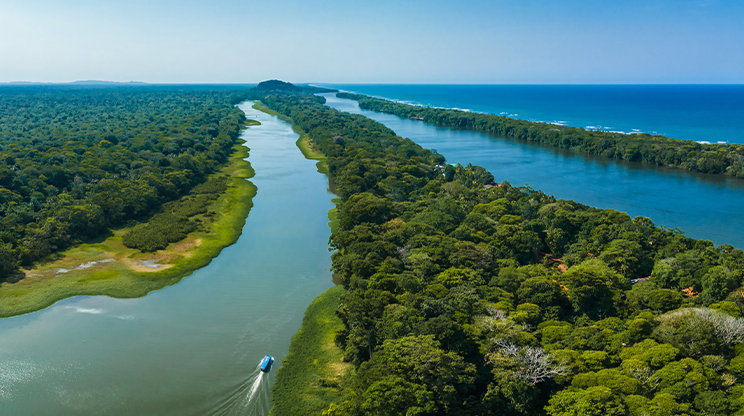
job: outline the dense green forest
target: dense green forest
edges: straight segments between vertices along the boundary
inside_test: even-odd
[[[341,200],[338,211],[339,228],[331,236],[333,267],[346,290],[336,312],[345,325],[334,341],[344,352],[344,360],[355,365],[354,375],[338,387],[345,400],[330,404],[324,415],[665,415],[717,415],[744,414],[744,292],[741,288],[744,252],[729,245],[715,247],[711,242],[687,238],[679,231],[655,226],[650,219],[558,199],[529,187],[515,187],[506,182],[486,188],[495,178],[481,166],[441,166],[445,157],[424,149],[377,122],[323,106],[319,97],[274,92],[260,97],[266,106],[292,119],[328,157],[327,163]],[[486,123],[490,116],[415,107],[426,120],[442,115]],[[541,131],[536,125],[524,124],[524,132]],[[409,107],[380,102],[401,111]]]
[[[732,144],[703,144],[692,141],[677,140],[662,136],[645,134],[628,134],[587,130],[579,128],[527,121],[493,115],[455,110],[408,105],[352,93],[338,93],[337,97],[357,100],[362,109],[388,113],[405,118],[414,118],[442,126],[478,131],[498,136],[541,143],[617,159],[648,163],[705,173],[729,175],[744,179],[744,145]]]
[[[190,192],[228,159],[245,120],[244,113],[233,105],[243,100],[247,87],[103,87],[37,86],[37,87],[0,87],[0,281],[13,281],[23,276],[16,271],[52,253],[104,233],[111,228],[131,224],[160,210],[163,204]],[[163,238],[153,226],[136,228],[124,239],[129,246],[150,250],[161,248],[165,240],[171,241],[193,226],[188,217],[203,208],[205,202],[225,187],[224,181],[214,180],[196,189],[188,205],[166,205],[168,224],[161,222],[161,229],[177,227]]]

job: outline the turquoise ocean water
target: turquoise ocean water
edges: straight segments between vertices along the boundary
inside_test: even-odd
[[[654,133],[685,140],[716,142],[744,143],[744,85],[367,85],[322,85],[330,87],[420,105],[461,109],[507,116],[521,119],[609,131]]]

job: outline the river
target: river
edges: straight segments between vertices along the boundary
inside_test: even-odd
[[[342,111],[365,115],[387,126],[403,137],[409,138],[425,148],[435,149],[453,163],[480,165],[488,169],[499,182],[507,180],[513,185],[529,184],[538,189],[562,199],[570,199],[588,205],[603,208],[610,208],[629,213],[632,217],[643,216],[651,218],[655,224],[683,230],[688,237],[711,240],[716,244],[728,244],[744,249],[744,180],[718,175],[702,174],[676,169],[609,159],[568,150],[494,137],[481,133],[440,127],[383,113],[361,110],[356,101],[338,98],[333,94],[322,94],[326,99],[328,105]]]
[[[263,124],[247,129],[243,136],[251,150],[249,159],[257,174],[251,180],[259,190],[240,239],[206,266],[175,285],[138,299],[115,299],[104,297],[71,298],[33,314],[0,320],[0,415],[121,415],[134,414],[182,415],[265,414],[269,409],[269,388],[276,373],[260,378],[256,366],[265,353],[275,356],[278,369],[309,303],[332,285],[329,267],[327,211],[333,207],[326,177],[317,173],[314,161],[305,160],[295,145],[297,136],[285,122],[243,104],[240,108]],[[537,146],[466,131],[459,131],[359,109],[356,102],[326,95],[329,106],[371,117],[425,147],[436,149],[452,162],[479,164],[489,169],[498,180],[518,185],[527,183],[557,197],[652,218],[655,223],[683,229],[689,236],[744,247],[744,181],[586,156],[566,150]]]
[[[304,312],[313,299],[332,286],[328,242],[327,213],[333,206],[326,176],[316,172],[315,161],[305,160],[295,143],[298,137],[285,122],[241,104],[247,116],[262,122],[243,133],[256,176],[250,180],[259,188],[240,240],[226,249],[208,265],[177,284],[137,299],[114,299],[106,297],[81,297],[64,300],[40,312],[0,320],[0,414],[7,415],[170,415],[267,414],[269,406],[269,389],[276,371],[260,378],[257,366],[264,354],[274,355],[277,369],[288,350],[291,337],[300,326]]]

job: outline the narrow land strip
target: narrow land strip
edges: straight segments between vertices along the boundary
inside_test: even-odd
[[[227,191],[211,203],[208,210],[215,213],[211,218],[196,217],[204,222],[202,230],[191,233],[184,240],[169,245],[166,249],[150,253],[143,253],[138,250],[125,247],[122,242],[122,237],[131,227],[116,230],[103,240],[80,245],[44,259],[32,269],[24,270],[25,278],[16,283],[3,283],[0,287],[0,317],[8,317],[33,312],[48,307],[61,300],[72,297],[102,295],[118,298],[134,298],[176,283],[194,271],[209,264],[223,248],[236,242],[241,233],[256,193],[256,187],[247,179],[254,176],[254,172],[248,160],[249,150],[242,141],[234,146],[234,153],[224,168],[211,176],[227,175],[230,179]]]
[[[341,296],[346,292],[341,285],[329,289],[313,301],[306,311],[302,326],[293,337],[290,345],[289,352],[278,371],[276,383],[272,389],[272,407],[270,415],[305,415],[320,414],[332,402],[340,402],[343,396],[342,389],[353,368],[351,364],[342,361],[343,352],[335,343],[336,332],[344,328],[342,321],[336,315]],[[307,160],[317,160],[316,166],[319,173],[329,175],[326,155],[313,145],[308,135],[290,119],[271,110],[257,102],[253,108],[275,115],[288,122],[300,136],[295,143]],[[333,232],[338,228],[337,207],[328,211],[329,226]],[[342,199],[335,198],[331,201],[338,204]]]

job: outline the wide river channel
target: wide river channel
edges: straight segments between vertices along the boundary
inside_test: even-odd
[[[178,284],[137,299],[114,299],[106,297],[81,297],[68,299],[40,312],[0,320],[0,415],[211,415],[232,414],[261,415],[269,412],[269,389],[276,371],[260,377],[256,367],[266,353],[277,357],[274,368],[278,368],[310,302],[332,285],[328,247],[328,210],[333,208],[327,178],[316,171],[315,162],[305,159],[295,144],[298,137],[286,122],[256,110],[247,103],[241,105],[247,116],[263,123],[248,129],[242,136],[251,150],[249,159],[257,175],[250,180],[259,188],[241,238],[206,266]]]
[[[342,111],[364,115],[384,124],[401,136],[409,138],[425,148],[435,149],[453,163],[480,165],[488,169],[499,182],[507,180],[513,185],[529,184],[537,189],[561,199],[568,199],[599,208],[610,208],[629,213],[632,217],[643,216],[651,218],[655,224],[683,230],[688,237],[710,240],[717,245],[728,244],[744,249],[744,180],[719,175],[703,174],[644,164],[627,162],[582,154],[569,150],[531,144],[515,140],[494,137],[481,133],[440,127],[383,113],[361,110],[356,101],[338,98],[333,94],[322,94],[327,100],[328,105]]]

